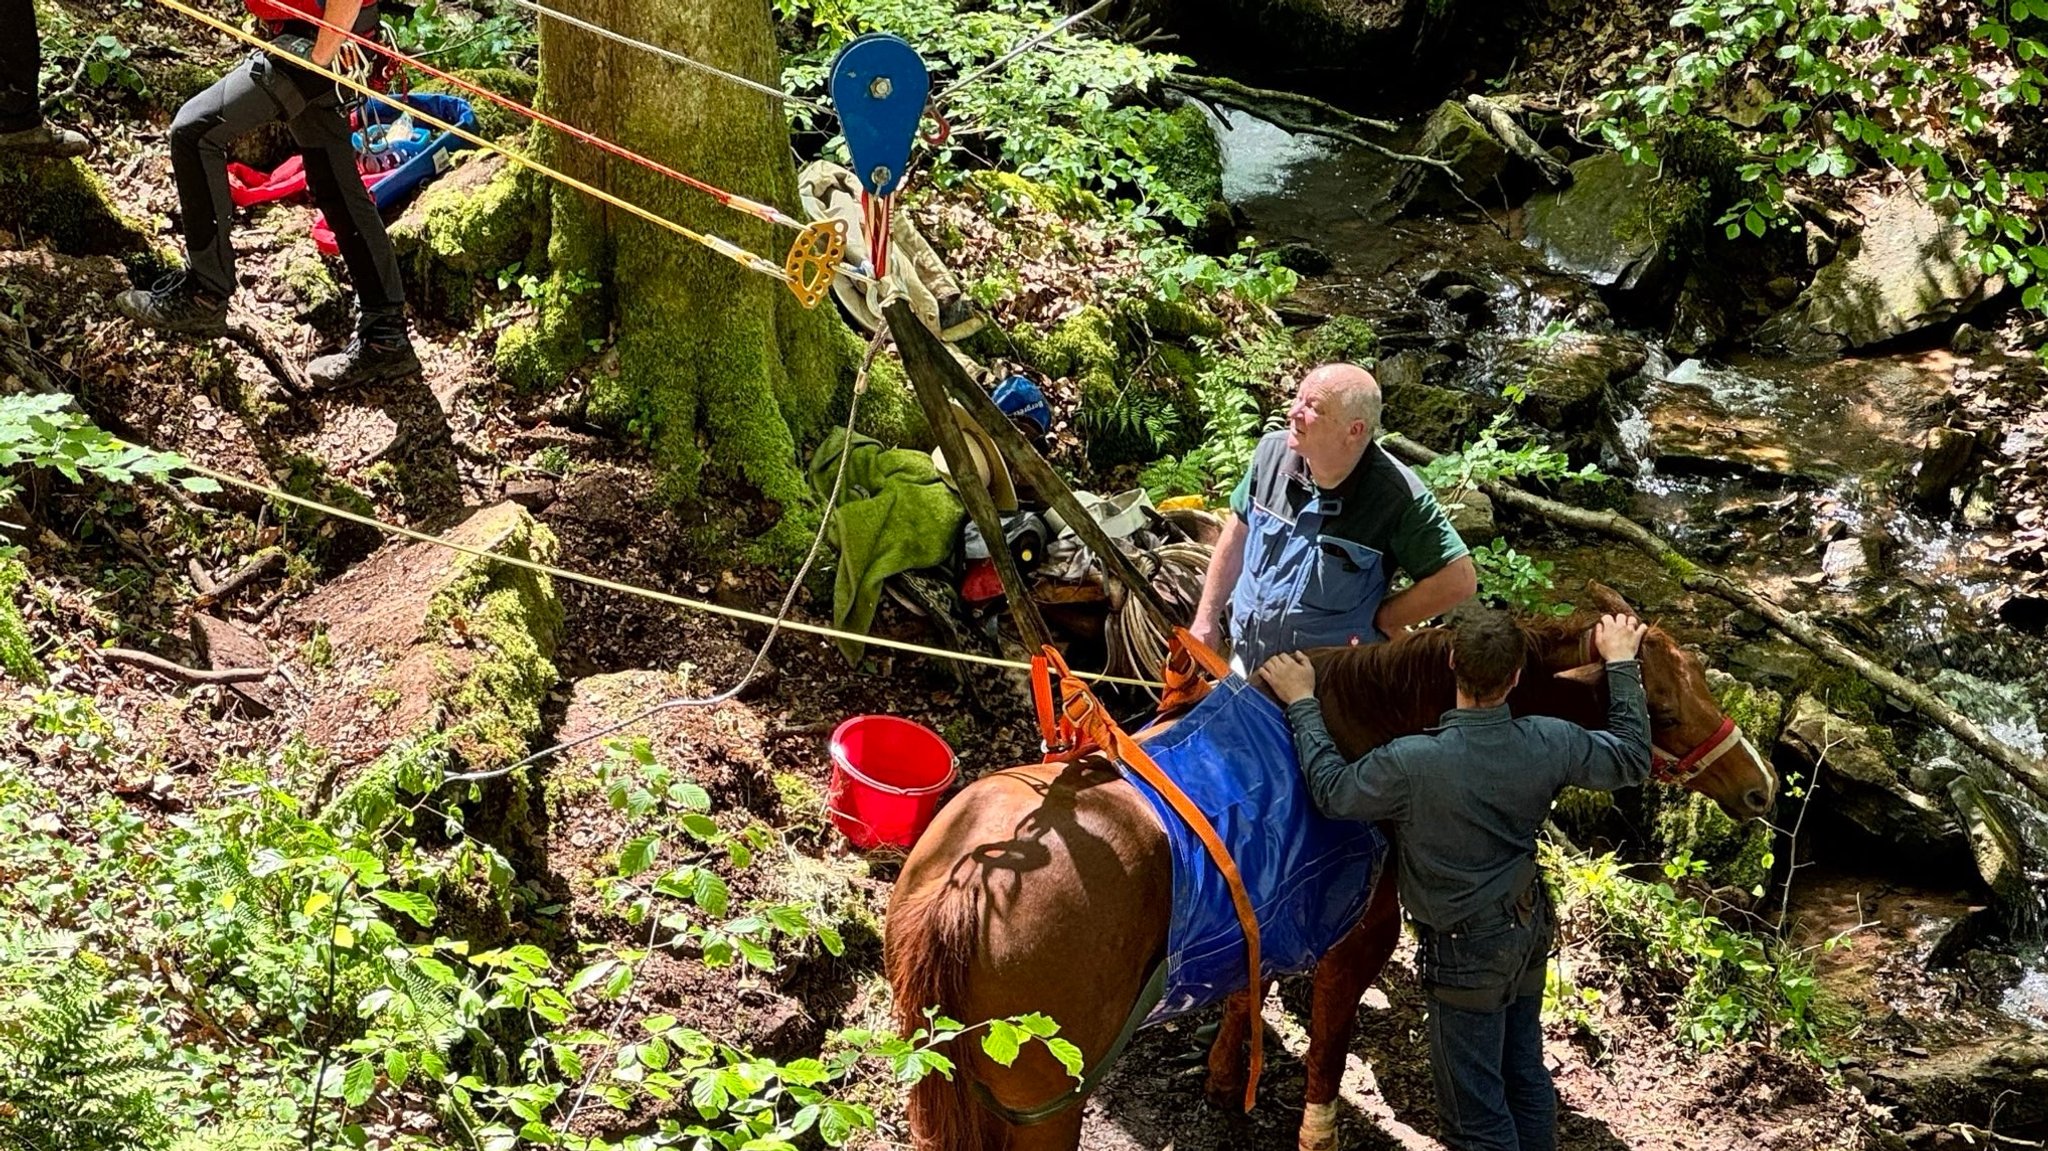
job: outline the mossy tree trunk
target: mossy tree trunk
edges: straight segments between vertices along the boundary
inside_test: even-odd
[[[609,318],[618,353],[616,374],[600,380],[591,411],[648,439],[671,496],[726,499],[739,526],[758,535],[763,555],[783,554],[806,539],[816,515],[796,452],[817,433],[848,366],[848,334],[829,308],[806,312],[784,286],[653,224],[561,186],[552,189],[550,276],[536,323],[500,347],[500,364],[529,382],[576,356]],[[776,99],[543,17],[541,24],[542,100],[553,115],[722,188],[799,213],[785,110]],[[562,0],[567,12],[749,78],[775,83],[780,73],[768,0]],[[796,234],[729,210],[702,193],[576,141],[557,137],[546,146],[558,168],[696,231],[715,234],[779,262]]]

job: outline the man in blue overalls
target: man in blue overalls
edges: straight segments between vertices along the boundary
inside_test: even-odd
[[[1357,365],[1338,363],[1317,367],[1302,380],[1284,428],[1262,437],[1251,465],[1230,498],[1233,512],[1216,546],[1191,632],[1210,646],[1218,646],[1227,604],[1232,668],[1245,675],[1275,654],[1317,646],[1374,643],[1435,617],[1471,597],[1477,588],[1475,564],[1433,494],[1416,475],[1372,440],[1380,422],[1381,394],[1375,378]],[[1390,596],[1389,583],[1397,569],[1409,575],[1412,585]]]

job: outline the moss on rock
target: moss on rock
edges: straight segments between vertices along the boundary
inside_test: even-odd
[[[1311,330],[1301,341],[1302,352],[1312,363],[1349,362],[1371,367],[1376,360],[1377,336],[1369,322],[1359,317],[1341,315],[1333,317]]]
[[[46,680],[44,670],[35,656],[24,618],[16,602],[16,591],[28,578],[27,570],[18,560],[0,561],[0,670],[15,680],[32,684],[43,684]]]
[[[60,253],[71,255],[119,255],[143,249],[148,245],[148,231],[113,205],[100,178],[80,160],[28,159],[0,156],[0,227],[22,236],[46,237]]]
[[[1192,101],[1185,101],[1173,108],[1146,116],[1138,139],[1142,158],[1154,168],[1163,183],[1202,214],[1222,198],[1222,150],[1205,110]]]
[[[285,258],[281,278],[294,299],[296,318],[317,328],[336,328],[348,318],[351,295],[339,282],[321,258],[297,250]]]
[[[462,646],[480,653],[453,691],[443,696],[447,725],[457,731],[452,747],[471,769],[490,770],[524,757],[530,738],[541,729],[540,705],[557,676],[552,660],[565,618],[550,577],[528,569],[464,556],[455,575],[430,602],[426,624],[451,646]],[[523,511],[514,508],[494,550],[501,554],[542,563],[551,562],[557,553],[555,537]]]
[[[968,182],[983,195],[986,206],[992,215],[1008,215],[1018,205],[1028,203],[1043,211],[1075,219],[1098,218],[1106,213],[1107,207],[1098,195],[1085,189],[1063,189],[1056,186],[1031,180],[1015,173],[985,168],[969,175]]]
[[[489,156],[466,163],[427,188],[391,228],[392,239],[419,305],[441,311],[460,323],[471,315],[480,285],[515,265],[530,263],[535,254],[541,209],[532,177],[499,157]]]

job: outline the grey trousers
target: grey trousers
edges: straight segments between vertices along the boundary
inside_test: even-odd
[[[231,231],[235,214],[227,177],[227,147],[233,140],[267,123],[284,122],[300,150],[309,192],[332,228],[360,303],[363,327],[403,321],[404,294],[398,263],[386,229],[357,171],[349,126],[333,82],[260,51],[180,108],[170,132],[172,163],[181,206],[190,275],[207,291],[226,299],[236,287]]]

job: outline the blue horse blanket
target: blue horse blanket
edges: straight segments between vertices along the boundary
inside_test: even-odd
[[[1239,676],[1230,676],[1169,730],[1143,745],[1156,764],[1202,810],[1233,855],[1252,903],[1261,935],[1262,975],[1268,977],[1306,970],[1359,920],[1369,898],[1388,843],[1372,823],[1327,820],[1316,811],[1298,766],[1291,728],[1277,705]],[[1244,939],[1225,878],[1191,829],[1156,791],[1134,774],[1125,773],[1158,813],[1172,847],[1173,905],[1168,943],[1166,995],[1146,1020],[1148,1025],[1207,1006],[1248,985]]]

